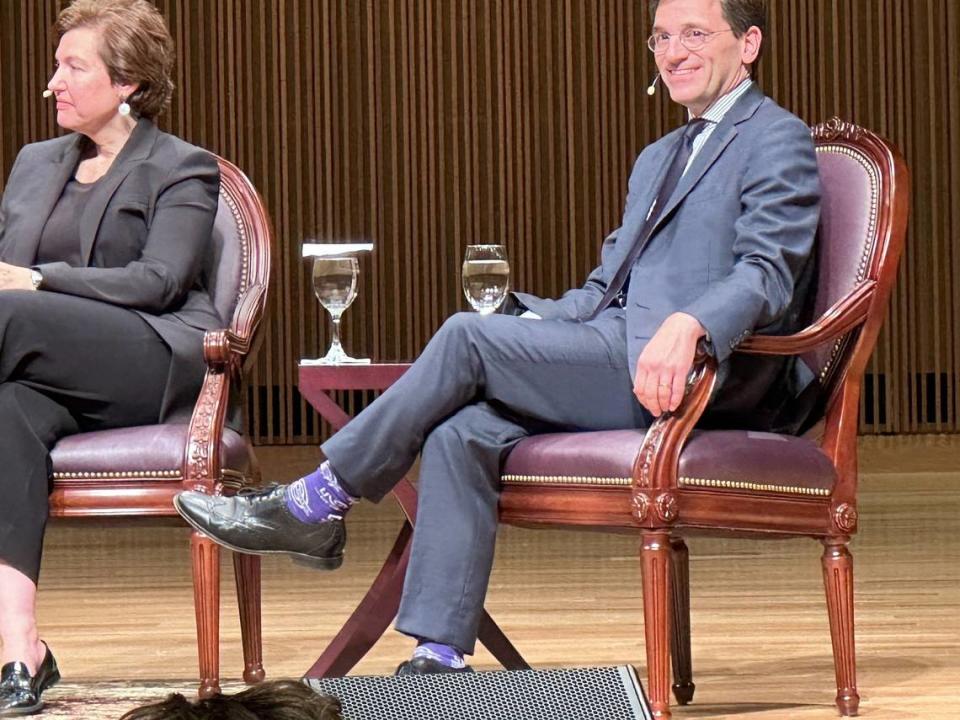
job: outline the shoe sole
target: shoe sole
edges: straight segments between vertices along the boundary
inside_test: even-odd
[[[410,661],[405,661],[399,665],[394,673],[394,677],[404,677],[441,675],[454,674],[472,674],[476,671],[470,666],[458,669],[438,670],[431,672],[421,672],[413,669],[410,665]]]
[[[26,708],[20,708],[3,711],[0,711],[0,718],[13,717],[21,717],[39,714],[45,708],[45,704],[42,700],[34,706]]]
[[[173,502],[181,517],[193,528],[218,544],[234,552],[251,555],[285,555],[291,557],[296,564],[323,570],[336,570],[343,564],[343,555],[328,557],[318,557],[293,551],[277,550],[267,550],[243,548],[214,537],[181,510],[179,499],[175,497]]]

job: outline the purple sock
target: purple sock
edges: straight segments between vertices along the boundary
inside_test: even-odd
[[[457,648],[453,646],[444,644],[421,640],[413,653],[413,658],[424,657],[434,660],[448,667],[460,669],[465,667],[464,654]]]
[[[352,496],[343,488],[328,461],[324,461],[314,472],[290,484],[287,488],[285,498],[288,509],[299,521],[306,523],[318,523],[335,517],[341,518],[358,499]]]

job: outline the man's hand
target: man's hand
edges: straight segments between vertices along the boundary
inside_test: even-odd
[[[664,412],[677,410],[683,398],[686,381],[692,365],[698,340],[707,333],[696,318],[684,313],[674,313],[666,319],[648,343],[639,358],[635,376],[634,393],[642,405],[657,418]]]
[[[24,268],[0,262],[0,290],[35,290],[32,280],[30,268]]]

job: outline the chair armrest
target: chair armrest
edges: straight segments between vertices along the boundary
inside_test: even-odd
[[[690,434],[702,416],[712,395],[716,382],[717,362],[707,349],[706,343],[700,340],[682,403],[675,412],[662,414],[648,430],[633,467],[633,512],[635,519],[645,525],[658,522],[654,517],[659,513],[661,522],[670,516],[673,499],[669,491],[676,488],[680,454]],[[736,352],[766,355],[786,355],[807,352],[852,330],[864,321],[874,296],[876,282],[871,280],[861,283],[830,308],[814,323],[800,332],[789,336],[752,336],[737,347]],[[649,508],[655,501],[659,512],[650,513]]]
[[[256,329],[257,319],[262,316],[262,306],[266,297],[266,288],[260,284],[253,284],[241,296],[237,304],[229,329],[206,331],[204,339],[204,358],[209,369],[223,371],[228,364],[239,368],[241,359],[250,352],[254,333]]]
[[[266,285],[253,283],[239,298],[229,329],[210,330],[205,333],[203,351],[207,369],[199,396],[191,417],[183,468],[183,476],[188,487],[209,492],[216,492],[220,477],[220,451],[229,400],[231,382],[235,379],[239,380],[244,358],[252,349],[253,340],[266,298]]]
[[[830,308],[814,323],[796,334],[783,336],[765,335],[757,335],[746,338],[734,351],[758,355],[795,355],[811,351],[847,333],[865,321],[875,292],[876,282],[871,279],[859,284]]]
[[[204,336],[204,359],[208,367],[208,371],[223,372],[229,368],[239,367],[240,362],[250,349],[250,340],[239,336],[230,330],[222,329],[207,331]]]
[[[200,392],[191,417],[182,473],[187,487],[213,493],[220,478],[220,451],[229,401],[231,381],[239,374],[243,358],[250,349],[250,339],[227,329],[206,331],[203,349],[207,369]],[[261,301],[262,293],[244,293],[248,303]]]
[[[677,410],[671,413],[665,413],[656,419],[646,434],[633,468],[633,484],[634,508],[638,509],[638,503],[647,504],[646,497],[638,498],[643,490],[672,488],[676,486],[676,477],[680,454],[687,439],[706,409],[715,385],[717,365],[716,360],[708,350],[706,342],[702,339],[698,345],[690,375],[688,379],[683,400]],[[635,512],[640,520],[645,519],[646,513],[645,509]]]
[[[230,327],[231,332],[238,338],[246,338],[244,353],[249,352],[251,340],[263,315],[263,310],[267,295],[267,287],[262,284],[256,283],[249,286],[243,293],[239,299],[234,312]]]
[[[232,373],[223,370],[230,365],[222,364],[218,367],[209,366],[190,420],[182,472],[185,486],[189,489],[201,490],[210,493],[215,492],[220,479],[221,460],[220,453],[229,397],[229,391]],[[208,345],[206,340],[210,338],[225,337],[227,331],[209,331],[205,338],[205,355]],[[218,350],[229,343],[223,343]]]

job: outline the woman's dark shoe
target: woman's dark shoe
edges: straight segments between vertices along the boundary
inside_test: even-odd
[[[45,655],[35,675],[31,677],[26,665],[21,662],[9,662],[0,669],[0,717],[15,717],[35,714],[41,711],[44,706],[42,695],[45,690],[54,685],[60,680],[60,673],[55,659],[47,646]]]

